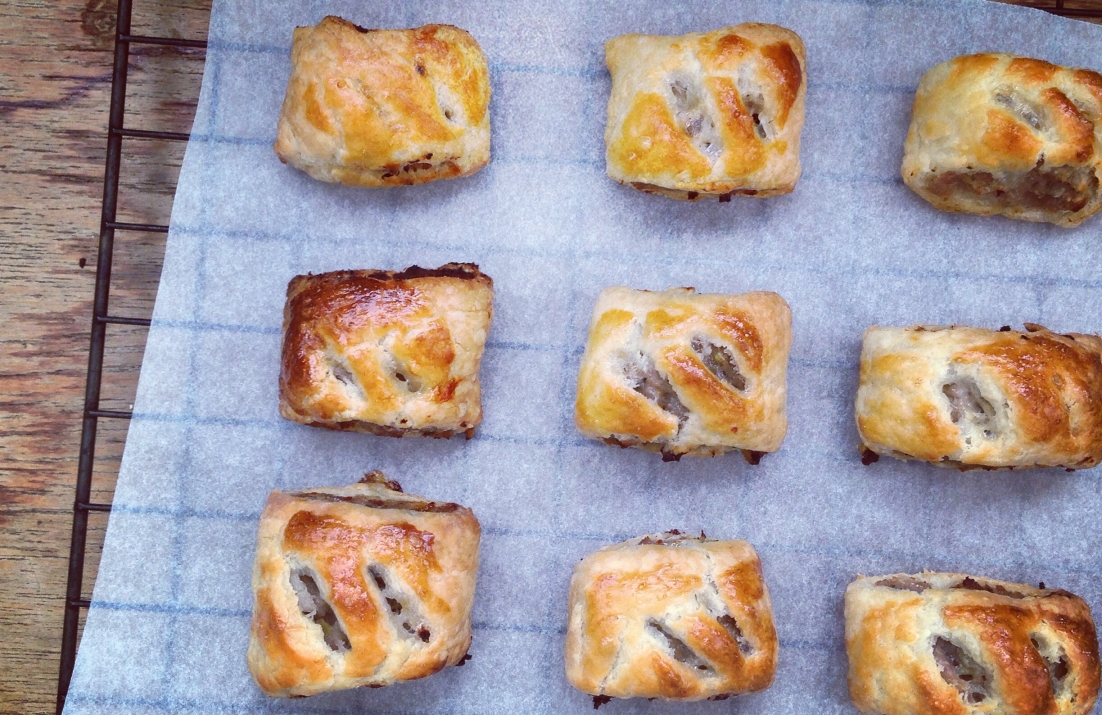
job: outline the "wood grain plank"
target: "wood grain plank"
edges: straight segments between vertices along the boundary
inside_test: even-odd
[[[0,4],[0,150],[0,315],[5,329],[0,330],[0,635],[0,713],[49,713],[54,708],[68,552],[95,269],[112,61],[115,4],[114,0],[3,0]],[[127,120],[129,125],[187,132],[199,92],[204,54],[137,47],[131,57]],[[121,205],[131,220],[167,222],[183,147],[162,142],[127,141]],[[111,307],[121,313],[148,317],[152,310],[163,252],[163,234],[118,234]],[[205,38],[210,1],[137,0],[133,31],[177,37]],[[107,350],[104,393],[115,407],[132,401],[145,338],[144,330],[112,328]],[[94,499],[110,501],[125,436],[126,424],[102,422],[95,467]],[[89,592],[107,519],[104,514],[91,518],[86,584]]]

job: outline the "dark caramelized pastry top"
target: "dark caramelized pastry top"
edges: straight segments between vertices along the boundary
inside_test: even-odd
[[[472,433],[481,420],[480,362],[492,315],[492,281],[473,264],[452,263],[433,270],[414,266],[400,272],[372,270],[341,271],[296,277],[290,282],[285,310],[280,387],[280,414],[293,421],[333,429],[364,431],[388,436],[419,435],[446,437],[458,432]]]

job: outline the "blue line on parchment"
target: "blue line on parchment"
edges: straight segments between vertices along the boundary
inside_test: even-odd
[[[234,52],[252,54],[285,54],[289,59],[291,51],[291,45],[280,45],[249,43],[231,42],[222,41],[215,38],[208,38],[207,52],[220,53],[227,53]]]
[[[845,92],[875,94],[887,94],[914,95],[917,90],[917,85],[866,84],[841,82],[808,82],[808,93],[820,91],[829,92]]]
[[[807,273],[816,275],[878,277],[939,281],[947,279],[976,283],[981,282],[1052,287],[1066,287],[1096,289],[1102,288],[1102,279],[1083,279],[1060,276],[980,274],[966,270],[945,270],[881,267],[873,265],[852,265],[832,268],[822,263],[799,263],[789,259],[775,262],[760,262],[756,265],[763,271],[774,271],[792,274]],[[520,248],[504,244],[493,249],[501,254],[548,258],[594,259],[623,260],[621,251],[546,247],[540,249]],[[290,242],[300,239],[299,233],[286,233],[263,230],[225,229],[180,225],[174,227],[174,231],[199,237],[237,238],[258,241]],[[679,253],[672,254],[662,253],[660,260],[671,265],[695,266],[700,265],[742,268],[746,263],[737,257],[729,258],[716,254],[695,258]],[[467,245],[440,243],[410,238],[404,238],[405,245],[444,251],[467,251]],[[385,245],[390,237],[385,237],[373,242],[362,237],[330,240],[333,244],[354,243],[358,246]],[[657,251],[651,253],[636,249],[634,257],[659,259]]]
[[[228,324],[205,321],[155,320],[154,320],[151,327],[170,329],[177,329],[200,332],[210,331],[219,332],[249,333],[267,335],[279,335],[282,327],[276,326],[255,326]]]
[[[252,714],[259,712],[272,713],[301,712],[292,701],[277,699],[263,699],[236,701],[165,698],[143,698],[108,696],[93,696],[82,694],[70,694],[66,702],[113,707],[134,707],[149,708],[176,713],[181,711],[198,712],[243,712]],[[357,709],[372,715],[483,715],[477,711],[458,711],[449,703],[446,710],[432,711],[388,710],[382,711]],[[316,715],[346,715],[350,712],[348,708],[317,708],[312,706],[307,712]]]
[[[194,141],[198,143],[218,144],[222,144],[244,146],[262,146],[269,147],[273,145],[275,141],[275,137],[238,137],[214,133],[206,133],[204,134],[193,134],[188,141]]]
[[[113,611],[138,612],[178,615],[192,615],[211,616],[231,618],[247,618],[251,616],[251,612],[247,610],[210,607],[196,607],[174,604],[161,604],[133,603],[99,600],[92,600],[89,608]]]
[[[112,512],[125,514],[167,516],[182,519],[197,518],[201,519],[259,521],[261,511],[239,512],[205,509],[196,509],[185,507],[176,508],[170,507],[149,506],[137,504],[118,503],[113,505]]]

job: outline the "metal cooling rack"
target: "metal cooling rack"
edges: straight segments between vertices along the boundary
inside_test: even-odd
[[[111,512],[111,504],[90,502],[98,419],[130,419],[131,412],[99,409],[106,331],[108,324],[116,324],[149,327],[150,319],[110,315],[108,309],[115,231],[168,233],[168,225],[126,223],[116,221],[120,166],[123,138],[188,141],[190,134],[124,128],[125,104],[130,45],[142,44],[191,49],[206,49],[207,41],[131,35],[132,0],[119,0],[118,4],[109,124],[96,279],[80,450],[75,494],[56,712],[60,715],[64,706],[75,662],[80,611],[90,605],[90,601],[83,598],[83,581],[89,512]],[[1058,0],[1040,1],[1019,3],[1068,17],[1102,19],[1102,0]]]
[[[150,319],[110,315],[108,310],[115,231],[168,233],[168,225],[125,223],[116,220],[123,139],[150,139],[176,141],[188,141],[190,134],[184,133],[133,129],[124,127],[126,92],[131,44],[140,44],[192,49],[206,49],[207,41],[131,35],[132,0],[118,0],[111,98],[93,312],[78,468],[75,495],[56,710],[59,715],[64,707],[75,662],[80,611],[91,604],[82,595],[89,512],[110,512],[112,504],[90,502],[98,419],[130,419],[131,412],[99,409],[104,353],[107,325],[114,324],[149,327]]]

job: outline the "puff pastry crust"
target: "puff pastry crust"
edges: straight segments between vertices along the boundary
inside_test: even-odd
[[[487,60],[475,39],[462,29],[446,25],[431,25],[405,30],[368,30],[331,15],[315,26],[295,28],[292,49],[292,71],[279,120],[275,150],[280,159],[319,180],[363,187],[407,185],[468,175],[486,165],[490,158],[490,86]]]
[[[1058,467],[1077,469],[1094,467],[1102,458],[1102,339],[1094,335],[1052,333],[1041,326],[1027,323],[1025,332],[952,326],[870,327],[864,337],[855,412],[863,448],[880,455],[929,461],[939,466],[999,468]]]
[[[845,593],[845,624],[850,694],[859,711],[887,715],[1086,715],[1093,708],[1099,689],[1098,641],[1088,605],[1072,593],[950,573],[861,577],[850,584]]]
[[[776,25],[749,23],[708,32],[674,36],[624,35],[606,41],[605,54],[612,81],[606,132],[607,170],[609,177],[644,191],[689,200],[711,195],[728,202],[733,194],[766,197],[792,192],[801,173],[799,155],[806,89],[806,54],[799,35]]]
[[[938,209],[986,215],[1000,214],[1011,218],[1074,226],[1102,209],[1102,74],[1090,70],[1060,67],[1040,60],[1003,54],[982,54],[958,57],[934,67],[922,78],[917,91],[902,167],[904,182]]]
[[[401,492],[401,486],[375,471],[355,485],[294,492],[272,492],[262,513],[253,576],[254,607],[247,659],[252,675],[265,694],[277,697],[300,696],[364,686],[377,687],[431,675],[449,665],[461,665],[471,642],[470,618],[478,561],[480,526],[470,509],[456,504],[435,502]]]
[[[480,363],[492,316],[493,281],[473,264],[450,264],[435,269],[409,268],[403,271],[357,270],[298,276],[289,283],[284,316],[280,387],[280,413],[294,422],[332,429],[358,431],[396,437],[411,435],[449,437],[460,431],[470,437],[481,420]]]
[[[582,434],[622,447],[635,446],[661,453],[668,462],[684,455],[715,456],[732,449],[741,449],[749,462],[756,463],[762,453],[778,451],[786,431],[786,372],[791,339],[791,314],[787,303],[774,292],[753,292],[740,295],[696,294],[692,288],[675,288],[660,293],[614,286],[601,292],[595,307],[578,379],[575,421]]]
[[[728,696],[764,690],[772,684],[776,668],[778,648],[770,601],[759,559],[753,547],[744,541],[722,541],[691,537],[673,531],[632,539],[589,554],[575,566],[569,592],[569,617],[565,648],[566,676],[572,686],[594,696],[623,698],[642,697],[676,700],[724,699]]]

